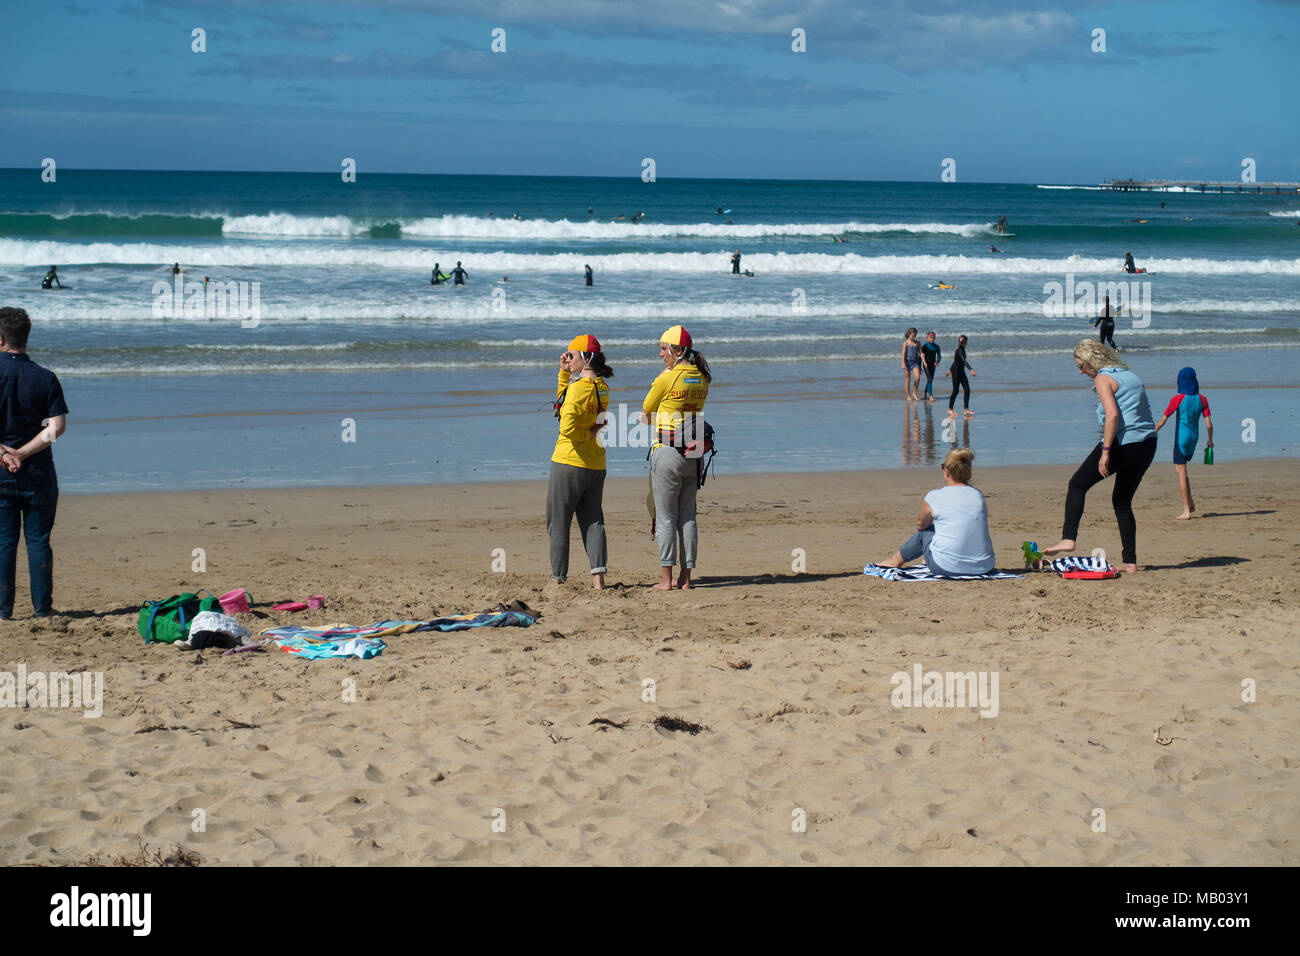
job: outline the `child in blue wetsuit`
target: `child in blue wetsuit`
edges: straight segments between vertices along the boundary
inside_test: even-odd
[[[1187,464],[1194,454],[1199,440],[1199,420],[1204,417],[1207,429],[1207,447],[1213,448],[1213,429],[1208,401],[1204,396],[1199,394],[1199,386],[1195,370],[1186,366],[1178,374],[1178,393],[1171,400],[1155,428],[1157,433],[1170,418],[1176,417],[1177,422],[1173,454],[1173,460],[1178,478],[1185,511],[1176,517],[1180,519],[1189,519],[1195,510],[1190,488]]]
[[[926,376],[925,396],[932,402],[935,400],[932,392],[934,374],[941,359],[941,349],[936,342],[936,334],[933,330],[927,333],[927,341],[920,346],[921,355]]]

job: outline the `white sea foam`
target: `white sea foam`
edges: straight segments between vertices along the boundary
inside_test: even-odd
[[[877,302],[809,297],[805,311],[795,316],[784,294],[767,301],[710,302],[622,302],[604,305],[558,301],[531,301],[516,296],[504,309],[493,308],[492,300],[480,295],[444,301],[362,303],[346,300],[280,303],[265,300],[261,313],[261,322],[412,323],[500,323],[521,321],[608,322],[660,321],[670,323],[700,321],[777,321],[821,319],[891,318],[923,320],[964,319],[1042,318],[1043,298],[975,302],[939,297]],[[222,324],[206,318],[154,319],[149,302],[98,306],[64,305],[59,299],[32,315],[35,322],[98,324],[102,322]],[[1267,315],[1300,314],[1300,299],[1274,300],[1205,300],[1156,301],[1154,315]]]
[[[284,244],[167,245],[154,243],[76,243],[0,239],[0,263],[41,268],[55,261],[65,268],[83,264],[161,265],[175,260],[186,264],[191,273],[219,266],[253,268],[278,266],[415,270],[426,274],[432,262],[466,261],[472,277],[528,272],[580,275],[588,262],[599,272],[716,274],[723,271],[730,251],[721,247],[715,252],[650,253],[636,252],[597,255],[574,253],[543,254],[495,252],[470,255],[452,246],[397,249],[390,247],[342,247],[308,242]],[[744,263],[760,275],[856,274],[943,277],[982,275],[1020,275],[1111,274],[1119,281],[1118,259],[1074,255],[1062,258],[984,257],[955,255],[867,256],[855,253],[778,253],[749,254]],[[1185,275],[1300,275],[1300,259],[1217,259],[1182,257],[1144,259],[1142,264],[1153,273]],[[1143,280],[1140,274],[1125,278]]]

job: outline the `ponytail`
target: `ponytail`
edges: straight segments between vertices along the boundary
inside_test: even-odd
[[[689,349],[687,355],[689,359],[700,371],[706,381],[711,383],[712,377],[709,367],[704,357],[696,350]]]
[[[615,372],[607,363],[603,352],[583,354],[592,354],[587,365],[599,376],[603,379],[613,378]]]

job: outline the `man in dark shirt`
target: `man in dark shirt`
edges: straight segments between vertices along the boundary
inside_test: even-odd
[[[731,260],[733,274],[740,274],[741,255],[738,249],[736,249]]]
[[[51,617],[53,556],[50,541],[57,505],[58,489],[51,444],[66,430],[67,408],[60,383],[54,373],[34,363],[25,352],[32,322],[24,309],[0,307],[0,466],[0,578],[0,621],[12,617],[15,594],[16,557],[20,527],[26,540],[32,599],[36,617]]]

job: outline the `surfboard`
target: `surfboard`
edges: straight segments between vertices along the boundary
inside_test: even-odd
[[[928,287],[933,290],[938,290],[949,291],[957,289],[959,287],[953,286],[944,286],[933,284]]]
[[[46,290],[43,286],[41,291],[59,291],[60,289],[67,290],[73,287],[70,285],[65,284],[61,286],[53,286]]]

